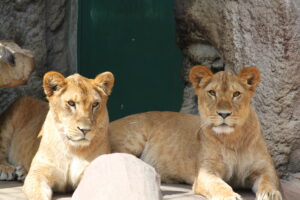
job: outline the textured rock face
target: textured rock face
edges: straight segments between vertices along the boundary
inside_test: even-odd
[[[74,58],[74,50],[76,50],[76,42],[75,44],[70,40],[74,40],[74,34],[76,35],[77,12],[76,10],[77,0],[50,0],[46,1],[38,0],[17,0],[13,1],[9,0],[0,0],[0,40],[11,40],[18,44],[21,48],[27,49],[33,51],[36,66],[34,71],[26,86],[23,86],[11,89],[0,89],[0,113],[2,113],[9,104],[19,96],[24,95],[42,97],[41,78],[46,71],[53,70],[59,71],[64,74],[68,74],[74,72],[76,68],[76,63],[71,62],[71,57]]]
[[[195,57],[193,51],[201,52],[196,46],[200,43],[204,43],[213,45],[207,49],[215,48],[217,55],[211,54],[211,50],[204,50],[210,54],[210,58],[215,58],[218,62],[218,66],[222,66],[222,61],[225,65],[225,70],[237,73],[242,68],[246,66],[255,66],[259,68],[261,72],[261,83],[254,98],[253,103],[259,115],[264,135],[269,149],[275,163],[280,172],[285,174],[289,171],[293,172],[300,171],[300,157],[298,156],[300,151],[299,143],[300,133],[300,55],[300,0],[295,0],[287,1],[283,0],[273,1],[262,1],[258,0],[250,1],[230,1],[190,0],[182,1],[178,0],[176,3],[175,14],[177,22],[178,43],[181,47],[185,56],[184,64],[186,74],[191,65],[198,64],[205,64],[201,59],[202,54],[199,58]],[[195,112],[196,107],[194,97],[187,92],[185,102],[189,107],[183,107],[182,112]],[[187,83],[186,91],[190,91],[190,87]],[[207,65],[213,66],[213,62]]]

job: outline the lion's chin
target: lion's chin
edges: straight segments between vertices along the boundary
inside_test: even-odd
[[[233,132],[234,130],[234,128],[230,126],[226,125],[222,125],[218,126],[215,126],[211,129],[217,134],[229,134]]]

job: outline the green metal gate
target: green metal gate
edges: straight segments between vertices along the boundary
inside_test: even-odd
[[[112,94],[110,98],[108,107],[111,120],[119,118],[130,114],[154,110],[167,110],[178,111],[182,101],[182,97],[183,83],[181,77],[181,63],[182,59],[180,51],[176,44],[175,37],[175,22],[173,14],[173,0],[79,0],[79,9],[78,54],[79,73],[88,77],[93,77],[97,74],[104,71],[111,71],[115,76],[115,86]]]

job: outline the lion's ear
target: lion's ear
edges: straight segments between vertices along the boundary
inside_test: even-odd
[[[255,67],[245,67],[247,68],[243,68],[238,75],[238,77],[247,87],[247,88],[253,92],[254,92],[257,86],[260,81],[260,71]]]
[[[114,85],[114,75],[110,72],[104,72],[96,76],[95,80],[94,78],[94,83],[95,83],[97,87],[99,87],[104,91],[106,95],[110,95],[112,89]]]
[[[57,72],[51,71],[52,72],[47,72],[44,76],[43,81],[43,85],[44,91],[47,97],[48,97],[52,96],[54,92],[59,90],[66,84],[65,79],[65,77],[61,74]]]
[[[190,70],[189,77],[190,81],[195,89],[200,88],[201,86],[205,81],[206,80],[212,77],[213,74],[209,67],[205,66],[197,65],[199,66],[195,66]]]

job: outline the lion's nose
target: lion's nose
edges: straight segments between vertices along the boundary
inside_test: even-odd
[[[85,128],[77,127],[84,135],[90,131],[92,129]]]
[[[232,113],[231,112],[223,111],[221,112],[217,112],[218,116],[219,115],[224,119],[231,115]]]

